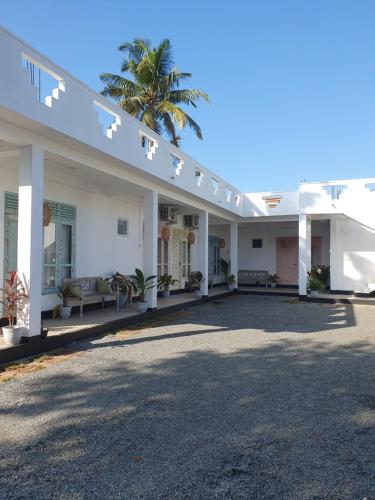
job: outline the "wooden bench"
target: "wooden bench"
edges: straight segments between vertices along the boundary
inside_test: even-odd
[[[264,284],[268,288],[268,271],[258,270],[238,270],[238,285],[255,285]]]
[[[75,296],[68,297],[68,305],[71,306],[79,304],[80,310],[80,317],[83,317],[83,305],[102,302],[103,310],[106,301],[111,301],[116,300],[117,311],[119,308],[119,299],[120,295],[118,283],[109,283],[109,293],[107,294],[100,293],[97,289],[97,281],[103,279],[100,277],[86,277],[82,278],[64,279],[63,286],[68,286],[71,288],[79,289],[80,293]]]

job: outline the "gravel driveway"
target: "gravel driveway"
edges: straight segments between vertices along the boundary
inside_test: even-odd
[[[234,296],[189,309],[186,313],[128,335],[110,336],[74,345],[82,355],[0,385],[0,498],[115,499],[199,498],[252,499],[375,499],[375,307],[365,306],[307,304],[284,298],[247,296]]]

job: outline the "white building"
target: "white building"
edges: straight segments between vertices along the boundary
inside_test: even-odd
[[[29,298],[24,310],[25,336],[39,335],[41,312],[51,310],[57,302],[56,287],[66,277],[106,276],[115,270],[130,275],[137,266],[149,274],[172,273],[182,289],[190,270],[198,270],[218,283],[223,280],[219,263],[221,257],[230,260],[231,272],[237,277],[237,269],[266,271],[280,275],[280,284],[299,286],[299,295],[306,295],[306,273],[313,263],[331,265],[331,290],[371,292],[375,282],[375,178],[300,184],[299,191],[282,193],[243,193],[122,111],[6,30],[0,29],[0,275],[16,268],[28,287]],[[157,307],[157,292],[154,288],[148,298],[149,307]],[[43,210],[48,205],[52,219],[43,226]],[[184,225],[184,215],[192,216],[193,229]],[[165,226],[168,218],[177,223]],[[204,291],[207,295],[208,278],[204,283]]]

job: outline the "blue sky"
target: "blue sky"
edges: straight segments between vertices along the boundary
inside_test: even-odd
[[[178,69],[194,73],[190,86],[203,89],[208,93],[212,102],[211,107],[203,104],[191,113],[203,129],[204,141],[199,141],[189,132],[184,132],[183,150],[244,191],[295,189],[300,180],[322,180],[375,176],[375,0],[215,0],[181,2],[175,1],[65,0],[61,2],[38,0],[1,1],[0,23],[28,42],[96,90],[102,89],[97,75],[102,72],[118,72],[122,55],[116,50],[120,43],[140,36],[157,42],[165,36],[171,39]]]

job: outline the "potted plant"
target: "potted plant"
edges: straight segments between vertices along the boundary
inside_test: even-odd
[[[158,286],[161,292],[163,297],[169,297],[170,295],[170,287],[178,283],[178,279],[173,279],[172,275],[165,273],[159,277],[158,284]]]
[[[279,276],[276,274],[269,274],[268,279],[270,283],[271,288],[276,288],[277,282],[279,280]]]
[[[201,298],[203,294],[203,291],[201,290],[201,286],[205,280],[205,279],[200,271],[195,271],[190,273],[190,277],[187,286],[190,290],[194,292],[194,293],[197,298]]]
[[[234,290],[236,279],[234,275],[235,274],[230,274],[229,271],[230,263],[225,260],[226,259],[221,258],[220,261],[220,265],[226,281],[227,287],[228,285],[229,290]]]
[[[235,278],[234,274],[228,274],[226,275],[225,276],[226,282],[229,290],[233,291],[235,287],[236,278]]]
[[[323,289],[324,291],[324,286],[321,281],[317,278],[313,276],[309,276],[308,279],[308,288],[310,291],[310,295],[313,296],[317,296]]]
[[[68,319],[71,315],[71,313],[72,307],[68,305],[68,298],[70,297],[71,293],[71,287],[67,285],[63,285],[58,287],[57,295],[62,299],[62,304],[59,305],[59,314],[62,319]]]
[[[309,277],[312,277],[318,279],[322,284],[323,285],[322,290],[323,290],[329,287],[330,275],[330,266],[320,265],[314,265],[316,266],[312,266],[311,270],[308,274]]]
[[[222,258],[220,260],[220,265],[222,272],[223,273],[225,277],[229,274],[229,262]]]
[[[7,345],[18,345],[21,341],[22,331],[22,327],[15,325],[16,314],[19,303],[23,301],[27,296],[25,288],[15,271],[9,272],[9,274],[4,284],[2,291],[3,296],[1,302],[5,306],[8,325],[2,328],[3,332],[4,340]]]
[[[142,270],[135,268],[135,275],[130,276],[132,280],[132,284],[135,294],[139,293],[138,294],[138,310],[141,312],[146,312],[148,308],[148,303],[145,298],[148,291],[156,286],[154,282],[156,276],[153,275],[146,278]]]
[[[133,287],[132,282],[129,278],[122,274],[116,271],[109,279],[113,283],[118,283],[120,295],[119,296],[119,307],[124,308],[126,303],[130,300],[132,292]]]

